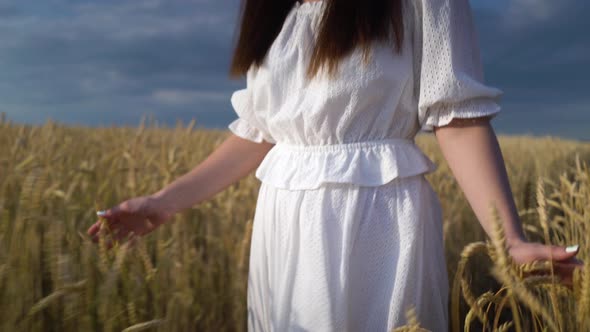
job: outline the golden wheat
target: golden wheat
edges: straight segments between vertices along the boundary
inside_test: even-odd
[[[49,121],[40,127],[9,123],[3,115],[0,119],[0,323],[1,331],[136,331],[147,330],[170,331],[245,331],[248,257],[255,205],[259,182],[252,174],[209,200],[177,215],[172,222],[138,241],[134,248],[114,241],[111,251],[106,247],[113,238],[106,229],[100,233],[98,246],[88,240],[85,231],[96,219],[94,212],[131,197],[156,191],[206,158],[227,137],[228,131],[196,129],[194,120],[185,127],[180,123],[174,128],[164,128],[145,117],[138,128],[100,128],[68,127]],[[501,239],[488,241],[472,210],[462,194],[432,136],[420,134],[415,141],[439,167],[438,171],[427,175],[443,204],[444,240],[452,289],[451,320],[454,331],[473,329],[475,319],[491,330],[536,330],[590,331],[590,322],[585,313],[590,312],[590,250],[587,235],[590,229],[590,171],[585,163],[590,160],[590,145],[563,139],[499,136],[517,206],[528,237],[532,240],[561,245],[578,243],[581,247],[579,257],[585,261],[585,270],[575,271],[573,290],[565,288],[549,275],[536,275],[553,267],[543,262],[515,265],[502,250]],[[407,327],[399,327],[395,331],[424,331],[414,313],[409,311]],[[502,286],[495,290],[494,275]]]
[[[463,298],[470,306],[465,322],[465,331],[469,330],[471,322],[476,315],[487,329],[489,305],[495,304],[497,310],[492,329],[506,329],[509,323],[517,330],[539,331],[548,329],[554,331],[587,331],[589,327],[586,318],[589,311],[590,294],[588,294],[587,275],[589,263],[585,261],[584,270],[578,269],[574,272],[573,290],[562,284],[558,277],[554,275],[553,265],[551,261],[529,263],[518,265],[513,262],[507,253],[504,234],[496,210],[492,209],[494,224],[491,242],[492,246],[484,246],[480,241],[466,246],[459,262],[454,284],[452,308],[454,330],[457,330],[458,307],[456,298],[458,293],[456,287],[471,288],[468,282],[457,282],[464,277],[466,267],[476,253],[485,251],[494,263],[490,273],[503,284],[502,288],[493,295],[487,292],[477,298],[473,295],[473,290],[463,291]],[[549,181],[554,190],[562,191],[560,195],[552,195],[560,200],[549,204],[558,208],[568,204],[575,207],[568,209],[553,210],[569,215],[569,227],[585,228],[590,219],[579,219],[583,215],[587,215],[587,205],[579,204],[580,200],[587,204],[588,168],[586,164],[579,161],[577,156],[573,177],[579,181],[574,183],[562,174],[558,185]],[[582,240],[576,231],[564,232],[564,225],[549,221],[545,191],[543,186],[544,180],[539,179],[536,191],[538,222],[543,232],[544,242],[550,244],[554,239],[551,234],[564,234],[563,243],[580,243],[576,240]],[[506,303],[510,304],[513,320],[502,323],[502,327],[498,327],[499,315]],[[586,259],[587,248],[579,258]],[[536,275],[542,272],[549,272],[549,275]],[[488,308],[485,312],[481,308],[487,304]],[[502,300],[498,302],[498,296],[503,296]],[[571,218],[575,218],[576,222],[572,223]]]

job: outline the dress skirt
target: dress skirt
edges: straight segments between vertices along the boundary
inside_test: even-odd
[[[448,297],[449,289],[445,257],[443,248],[442,211],[439,198],[423,174],[400,177],[380,186],[361,186],[351,183],[327,183],[314,190],[294,190],[275,187],[263,181],[260,187],[255,214],[251,240],[247,294],[248,332],[290,331],[360,331],[385,332],[406,324],[406,310],[413,308],[422,327],[435,332],[448,331]]]

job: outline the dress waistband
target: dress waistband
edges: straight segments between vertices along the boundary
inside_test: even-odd
[[[386,145],[397,145],[410,144],[415,145],[415,140],[408,138],[390,138],[386,139],[355,142],[318,145],[293,144],[282,142],[277,142],[274,148],[277,148],[294,151],[309,152],[332,152],[346,150],[354,150],[379,146]]]
[[[413,139],[401,138],[392,138],[379,140],[337,144],[315,145],[290,144],[278,141],[269,151],[256,170],[256,177],[263,182],[279,188],[294,190],[307,190],[316,189],[326,184],[333,183],[347,183],[362,186],[377,186],[387,183],[396,178],[410,176],[434,171],[436,166],[421,150],[415,143]]]

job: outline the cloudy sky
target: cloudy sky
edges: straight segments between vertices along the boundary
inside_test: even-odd
[[[44,122],[48,117],[63,123],[95,126],[112,124],[138,125],[142,114],[152,114],[158,121],[172,125],[179,119],[186,123],[194,118],[200,127],[225,128],[236,116],[231,107],[230,98],[232,92],[245,86],[245,79],[231,80],[228,74],[230,58],[233,46],[239,6],[238,0],[0,0],[0,112],[5,112],[10,120],[35,124]],[[487,83],[505,91],[501,104],[504,112],[492,121],[497,133],[551,135],[590,140],[590,95],[585,90],[590,87],[590,39],[585,34],[590,31],[583,0],[471,0],[479,35]]]

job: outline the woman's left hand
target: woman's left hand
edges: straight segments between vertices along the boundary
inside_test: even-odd
[[[516,264],[522,264],[537,261],[553,261],[554,274],[560,277],[563,283],[567,286],[571,288],[573,283],[573,275],[574,269],[583,267],[583,261],[575,257],[579,251],[579,246],[570,246],[570,247],[554,245],[546,245],[541,243],[522,241],[509,243],[508,252]]]

